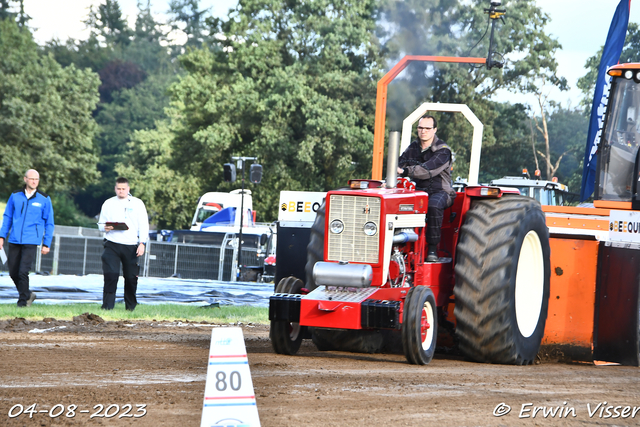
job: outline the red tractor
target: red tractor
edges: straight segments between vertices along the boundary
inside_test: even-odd
[[[270,299],[271,340],[276,353],[296,354],[303,338],[310,337],[320,350],[337,349],[370,352],[402,349],[409,363],[427,364],[433,357],[439,330],[454,333],[458,348],[468,359],[491,363],[530,364],[542,345],[573,360],[617,362],[625,365],[640,366],[640,227],[640,64],[618,64],[607,71],[610,87],[600,106],[605,115],[600,123],[595,199],[592,207],[542,206],[534,199],[518,195],[516,189],[478,185],[482,125],[466,106],[425,103],[404,120],[400,152],[408,145],[412,126],[426,111],[462,112],[474,127],[468,186],[458,193],[453,206],[445,211],[438,263],[426,263],[425,223],[429,194],[415,190],[411,181],[397,178],[398,134],[390,134],[386,181],[382,181],[387,85],[412,61],[468,63],[494,65],[491,43],[488,58],[406,56],[378,82],[372,173],[372,180],[352,180],[347,189],[328,192],[309,232],[299,223],[278,223],[278,260],[276,275],[276,292]],[[488,11],[493,22],[505,11],[495,9],[496,1]]]
[[[399,148],[398,133],[390,134],[386,180],[382,181],[387,85],[412,61],[484,64],[490,68],[503,65],[493,59],[493,25],[506,11],[495,8],[502,2],[493,0],[487,11],[493,23],[488,58],[406,56],[378,82],[374,136],[372,180],[351,180],[348,189],[329,191],[311,229],[305,273],[285,277],[276,273],[277,286],[269,304],[270,336],[275,352],[290,355],[297,352],[304,337],[310,336],[320,350],[338,349],[372,352],[402,349],[409,363],[425,365],[433,359],[440,325],[453,329],[451,306],[455,305],[455,333],[459,348],[468,358],[483,362],[529,365],[536,357],[545,331],[550,291],[550,256],[549,233],[541,206],[536,200],[520,195],[517,190],[478,186],[482,124],[466,106],[447,104],[423,104],[404,120],[400,152],[409,144],[412,125],[427,111],[461,112],[473,126],[468,186],[458,193],[453,206],[445,211],[437,263],[426,263],[425,229],[429,195],[416,189],[411,181],[396,176]],[[278,253],[278,259],[295,265],[300,251],[278,229],[279,247],[295,248],[287,253]],[[296,230],[289,235],[300,237],[302,231]]]
[[[429,194],[415,190],[415,185],[407,179],[395,176],[398,156],[398,133],[391,133],[386,180],[350,180],[349,188],[328,192],[311,230],[306,267],[306,283],[294,276],[280,279],[270,300],[271,340],[276,353],[293,355],[297,352],[304,337],[311,337],[320,350],[336,349],[372,352],[402,348],[408,362],[422,365],[430,363],[435,351],[439,324],[453,326],[447,319],[454,304],[458,347],[470,359],[482,362],[513,364],[529,364],[534,361],[544,334],[549,295],[550,267],[549,233],[540,204],[536,200],[520,195],[516,189],[470,185],[458,193],[453,206],[445,211],[438,263],[426,263],[425,224]],[[466,107],[432,104],[424,104],[404,121],[408,126],[426,111],[462,111],[475,126],[474,139],[471,162],[470,183],[476,184],[481,130]]]

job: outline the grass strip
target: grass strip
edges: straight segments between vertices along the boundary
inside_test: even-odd
[[[114,310],[101,310],[101,304],[95,303],[49,304],[41,304],[35,303],[30,307],[18,307],[14,304],[0,304],[0,320],[12,319],[18,317],[30,320],[41,320],[45,318],[53,318],[57,320],[72,320],[74,316],[78,316],[85,313],[94,313],[106,321],[127,320],[170,321],[183,320],[221,324],[243,323],[268,324],[268,308],[247,306],[206,306],[202,307],[178,304],[139,304],[134,311],[126,311],[123,303],[116,303]]]

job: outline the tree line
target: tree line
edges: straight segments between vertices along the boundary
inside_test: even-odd
[[[489,46],[487,1],[435,0],[309,0],[240,0],[224,19],[215,18],[195,0],[170,0],[165,23],[153,16],[150,1],[139,2],[135,25],[129,26],[117,0],[107,0],[90,10],[84,23],[91,32],[87,40],[51,40],[40,46],[34,40],[21,1],[0,0],[0,198],[6,198],[20,183],[23,172],[32,166],[41,172],[41,188],[53,195],[57,224],[90,225],[104,200],[113,195],[113,183],[118,174],[129,178],[133,192],[146,202],[153,223],[160,228],[188,228],[197,198],[206,191],[230,191],[240,185],[223,182],[222,165],[235,156],[256,156],[264,169],[262,184],[251,186],[259,221],[275,220],[280,190],[324,191],[346,185],[348,178],[370,178],[377,80],[405,54],[485,57]],[[576,192],[579,188],[588,114],[584,105],[565,106],[545,101],[550,87],[567,88],[566,80],[557,74],[555,55],[562,46],[545,32],[548,16],[532,0],[506,1],[507,15],[496,31],[495,48],[505,60],[504,70],[455,64],[413,64],[389,86],[387,130],[399,129],[402,119],[424,101],[466,103],[484,124],[480,178],[482,182],[539,167],[545,179],[552,173]],[[472,129],[460,115],[439,114],[439,134],[456,152],[454,176],[467,177]],[[493,99],[500,90],[538,95],[539,105],[497,102]],[[600,53],[594,45],[595,56],[587,62],[588,72],[579,83],[588,105]],[[640,38],[638,27],[631,23],[624,55],[634,60]]]

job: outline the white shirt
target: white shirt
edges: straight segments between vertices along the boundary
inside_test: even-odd
[[[135,245],[148,242],[149,230],[149,225],[147,212],[144,203],[138,198],[129,195],[124,199],[120,199],[116,196],[106,200],[102,206],[98,224],[101,231],[105,231],[104,228],[106,222],[125,222],[129,228],[128,230],[113,230],[106,233],[105,238],[111,242],[127,245]]]

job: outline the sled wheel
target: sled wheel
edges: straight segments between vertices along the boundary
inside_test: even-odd
[[[402,332],[402,343],[405,356],[411,364],[427,365],[433,358],[436,346],[437,334],[437,310],[435,300],[432,290],[425,286],[418,286],[410,289],[405,300],[403,315]]]
[[[459,340],[461,350],[469,359],[482,362],[523,365],[532,363],[537,355],[543,335],[547,316],[550,278],[550,253],[548,232],[544,215],[538,202],[528,197],[506,195],[501,198],[478,200],[473,201],[461,231],[457,249],[455,297],[456,334]]]
[[[305,328],[296,323],[289,322],[285,320],[272,320],[269,334],[274,352],[281,354],[292,355],[296,354],[300,347],[305,330]],[[279,293],[300,294],[304,284],[300,279],[291,276],[281,279],[276,288],[275,293]]]

